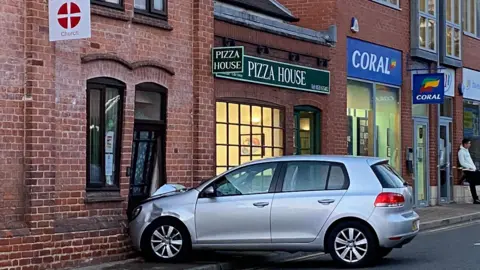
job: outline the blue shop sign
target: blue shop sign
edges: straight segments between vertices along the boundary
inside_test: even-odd
[[[444,82],[444,73],[434,73],[430,74],[413,74],[413,83],[412,100],[413,104],[443,104],[444,100],[445,85]]]
[[[351,38],[347,38],[347,76],[350,77],[399,86],[402,84],[402,54],[400,51],[359,40]]]

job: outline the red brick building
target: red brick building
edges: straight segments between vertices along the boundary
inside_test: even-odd
[[[0,15],[3,19],[0,25],[3,47],[0,53],[1,154],[0,215],[0,269],[51,269],[125,258],[131,254],[126,229],[126,209],[129,201],[135,201],[136,195],[150,194],[147,178],[155,172],[156,186],[167,179],[187,185],[213,174],[213,143],[209,135],[213,130],[213,79],[209,71],[210,48],[213,43],[213,1],[175,1],[93,0],[91,5],[92,35],[91,39],[49,42],[48,1],[3,1]],[[130,185],[131,174],[139,175],[134,185]],[[147,151],[155,146],[157,151]]]
[[[374,155],[388,158],[413,186],[417,205],[425,206],[469,199],[468,189],[461,185],[457,170],[456,151],[464,134],[477,141],[480,136],[480,66],[476,48],[479,37],[476,1],[454,0],[448,8],[443,1],[275,0],[170,1],[166,0],[92,0],[92,35],[90,39],[49,42],[48,4],[32,0],[2,2],[0,28],[3,47],[0,53],[0,107],[1,127],[0,156],[0,269],[40,269],[61,268],[121,259],[132,255],[126,230],[127,223],[126,210],[167,181],[190,186],[245,161],[287,154],[337,154]],[[438,71],[447,73],[444,105],[412,105],[412,75]],[[235,75],[218,72],[213,76],[212,47],[242,48],[244,68]],[[411,168],[406,159],[411,148],[413,154]],[[472,149],[473,156],[480,161],[480,150]]]

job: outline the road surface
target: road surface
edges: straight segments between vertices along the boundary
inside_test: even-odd
[[[480,269],[480,223],[475,223],[470,225],[423,233],[419,234],[412,242],[401,249],[396,249],[375,267],[367,269],[392,270],[398,269],[421,270],[452,270],[456,269],[469,270],[476,270]],[[280,263],[271,263],[265,268],[257,268],[260,269],[278,270],[283,269],[310,270],[319,269],[325,270],[332,269],[339,269],[333,262],[329,255],[317,255],[317,256],[295,261]]]

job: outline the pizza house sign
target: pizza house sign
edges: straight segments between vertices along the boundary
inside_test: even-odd
[[[216,77],[221,78],[271,86],[290,89],[326,94],[330,94],[330,72],[323,70],[280,62],[251,56],[244,54],[244,49],[241,45],[236,47],[221,47],[212,49],[212,72]]]

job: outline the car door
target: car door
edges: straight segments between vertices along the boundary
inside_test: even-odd
[[[284,164],[282,176],[279,180],[273,200],[271,216],[272,243],[308,243],[314,241],[330,215],[336,207],[348,188],[348,179],[346,175],[346,171],[342,164],[312,161],[295,161]]]
[[[197,240],[199,244],[257,243],[271,243],[270,228],[270,214],[273,196],[273,190],[274,180],[277,176],[277,168],[278,164],[272,162],[252,165],[240,168],[226,174],[222,177],[216,180],[213,184],[206,187],[213,186],[215,191],[215,197],[205,198],[201,192],[197,202],[195,214],[195,223]]]

